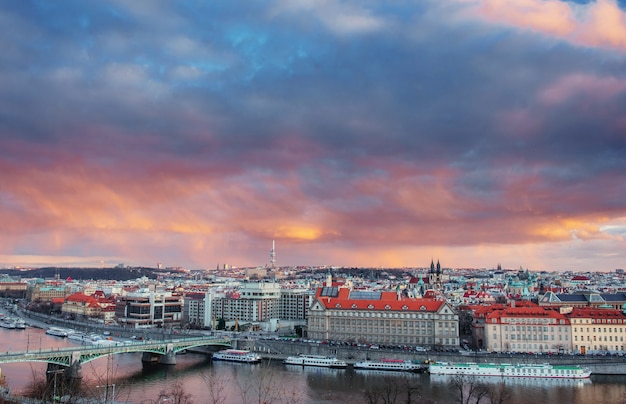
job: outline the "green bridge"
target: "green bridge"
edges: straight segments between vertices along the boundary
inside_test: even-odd
[[[81,365],[99,358],[115,354],[139,352],[143,353],[142,362],[157,362],[163,364],[176,365],[176,354],[194,347],[205,346],[214,346],[218,348],[226,348],[231,346],[231,340],[227,338],[205,337],[192,337],[167,340],[151,341],[119,341],[106,346],[89,346],[57,348],[46,350],[34,350],[10,352],[0,354],[0,363],[23,362],[43,362],[48,363],[48,371],[55,371],[63,369],[68,377],[75,378],[82,378]]]

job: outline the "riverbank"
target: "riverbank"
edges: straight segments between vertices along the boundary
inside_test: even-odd
[[[549,363],[555,365],[578,365],[589,368],[596,375],[626,375],[626,358],[618,356],[545,355],[533,354],[506,354],[479,352],[440,352],[430,351],[420,352],[401,350],[347,346],[334,346],[313,342],[305,342],[294,339],[283,339],[251,334],[244,336],[234,333],[232,348],[251,350],[258,353],[265,359],[283,360],[288,356],[303,354],[335,356],[351,364],[362,360],[404,359],[422,363],[437,361],[457,363],[509,363],[514,364],[537,363]],[[207,335],[201,332],[191,332],[183,334],[174,334],[171,330],[157,329],[134,329],[68,320],[33,312],[18,310],[12,314],[18,315],[30,325],[42,328],[54,325],[86,332],[111,333],[113,337],[124,338],[136,337],[155,340]]]
[[[420,352],[386,349],[372,349],[348,346],[336,346],[307,342],[283,340],[245,338],[245,339],[233,339],[233,346],[240,349],[248,349],[256,352],[266,359],[282,360],[288,356],[303,354],[331,356],[335,356],[344,360],[349,364],[366,360],[397,359],[409,360],[419,363],[428,363],[434,361],[457,363],[506,363],[510,364],[547,363],[554,365],[577,365],[589,368],[594,375],[626,375],[626,358],[617,356],[544,355],[474,353],[470,355],[450,352],[438,352],[432,351]]]

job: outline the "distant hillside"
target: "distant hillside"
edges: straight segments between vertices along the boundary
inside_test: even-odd
[[[153,268],[140,267],[126,268],[68,268],[46,267],[26,271],[18,270],[0,270],[0,273],[6,274],[12,277],[33,278],[54,278],[58,274],[60,279],[67,279],[68,277],[78,280],[118,280],[122,281],[135,279],[144,277],[155,279],[160,271]]]

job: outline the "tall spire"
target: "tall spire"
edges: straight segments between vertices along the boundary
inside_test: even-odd
[[[275,240],[272,240],[272,248],[270,252],[270,266],[272,269],[275,265],[276,256],[275,247]]]

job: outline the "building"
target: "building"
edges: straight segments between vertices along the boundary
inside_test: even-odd
[[[279,318],[279,302],[281,294],[280,284],[273,282],[248,282],[243,284],[238,292],[219,298],[215,299],[212,307],[215,318],[222,318],[227,321],[233,321],[241,324],[245,322],[255,323],[258,322],[265,322],[270,320]]]
[[[0,275],[0,297],[9,297],[22,298],[26,296],[26,292],[28,287],[28,284],[4,275]]]
[[[56,281],[52,282],[46,282],[42,279],[37,279],[35,283],[29,286],[27,293],[27,299],[32,302],[51,302],[56,299],[65,299],[70,294],[70,290],[64,283]]]
[[[555,310],[536,306],[532,307],[509,307],[504,309],[494,310],[485,317],[484,332],[485,349],[491,352],[522,352],[526,353],[563,352],[569,353],[572,349],[570,323],[569,318]]]
[[[215,318],[212,317],[214,295],[211,291],[207,291],[204,293],[186,293],[184,296],[183,322],[193,328],[214,328]]]
[[[315,297],[313,291],[306,289],[287,289],[283,288],[280,293],[278,318],[282,320],[307,320],[308,310],[312,303]]]
[[[352,290],[333,286],[326,286],[317,290],[315,300],[309,309],[308,320],[308,337],[312,339],[388,345],[426,346],[438,349],[457,348],[459,343],[458,315],[445,300],[406,297],[400,290],[396,292]]]
[[[62,306],[61,312],[72,317],[74,319],[83,319],[88,318],[92,319],[101,318],[102,309],[97,299],[93,296],[85,294],[81,292],[77,292],[68,296]]]
[[[182,323],[182,315],[184,303],[182,295],[166,291],[140,291],[138,292],[132,292],[118,298],[116,306],[116,315],[118,323],[131,327],[136,328],[167,327],[178,326]]]
[[[610,307],[619,311],[626,303],[626,293],[600,293],[591,291],[587,291],[568,294],[569,293],[554,293],[548,290],[539,301],[540,306],[561,308],[559,307],[590,307],[601,308]]]
[[[626,316],[623,311],[604,308],[604,309],[589,307],[580,307],[571,309],[564,315],[569,318],[571,326],[572,340],[573,348],[574,352],[582,354],[595,353],[606,353],[606,352],[623,354],[625,345],[624,340],[626,333]]]

